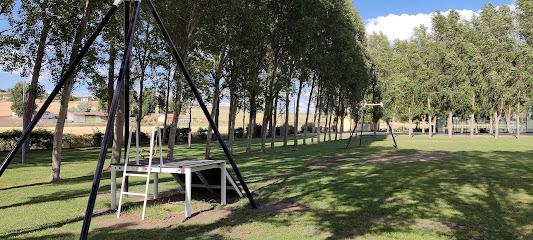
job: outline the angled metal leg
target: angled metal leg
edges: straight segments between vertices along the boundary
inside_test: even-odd
[[[397,149],[397,145],[394,134],[393,133],[391,125],[390,127],[389,118],[387,116],[386,112],[384,107],[383,106],[383,111],[387,125],[389,129],[389,131],[392,137],[394,144],[395,149]]]
[[[351,132],[349,140],[346,146],[346,150],[348,148],[354,133],[356,132],[357,124],[359,120],[361,117],[359,117],[355,123],[354,126],[353,131]]]
[[[127,36],[129,40],[124,50],[125,53],[123,57],[120,71],[111,106],[109,113],[109,117],[100,152],[95,173],[87,207],[84,218],[82,229],[80,235],[80,239],[83,240],[87,239],[87,237],[97,194],[104,165],[108,147],[107,141],[108,142],[115,119],[115,116],[117,111],[120,94],[124,86],[124,72],[130,57],[134,34],[135,25],[139,11],[140,2],[136,1],[134,6],[133,17]],[[115,10],[122,1],[117,0],[118,4],[114,6]]]

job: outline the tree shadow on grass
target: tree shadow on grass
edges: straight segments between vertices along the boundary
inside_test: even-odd
[[[53,192],[53,193],[31,197],[26,201],[16,203],[8,205],[0,206],[0,210],[16,207],[55,201],[61,201],[68,200],[81,197],[88,197],[90,192],[89,188],[85,188],[77,190],[62,190]],[[64,179],[58,182],[46,183],[39,183],[13,187],[4,189],[12,189],[35,186],[50,184],[50,185],[54,185],[75,184],[83,182],[88,182],[93,179],[93,175],[89,175],[80,177],[68,179]],[[100,186],[99,191],[100,194],[110,192],[111,185],[104,184]],[[145,185],[145,182],[139,181],[130,182],[129,187]],[[160,184],[167,182],[173,182],[173,178],[160,178],[159,181]],[[110,178],[110,173],[103,173],[102,177],[102,181]]]
[[[272,171],[259,177],[273,176],[276,171],[281,181],[277,181],[256,191],[261,197],[258,201],[260,205],[269,199],[283,199],[310,206],[296,213],[282,213],[297,215],[309,215],[320,232],[327,233],[324,238],[346,238],[369,235],[381,235],[397,232],[419,234],[435,234],[442,237],[462,239],[506,239],[529,238],[533,236],[526,229],[533,219],[533,179],[531,175],[530,152],[479,152],[475,151],[459,152],[459,156],[432,162],[418,162],[398,164],[359,165],[374,154],[389,151],[387,147],[369,147],[366,152],[341,161],[337,164],[323,169],[308,170],[304,166],[315,160],[310,153],[304,155],[303,160],[296,164],[291,161],[279,161],[273,158],[265,164],[279,167]],[[181,225],[164,229],[134,230],[95,230],[90,237],[96,239],[105,239],[122,238],[135,239],[142,235],[164,239],[194,237],[200,233],[213,231],[219,228],[228,229],[252,222],[262,222],[280,226],[290,225],[291,221],[244,207],[233,211],[228,217],[206,224]],[[286,163],[289,167],[285,172],[279,171]],[[298,170],[299,174],[281,174]],[[528,195],[523,199],[517,196],[521,194]],[[290,153],[283,153],[289,159]]]
[[[513,239],[524,236],[522,229],[531,222],[533,210],[530,202],[521,204],[510,194],[523,192],[532,197],[533,178],[520,176],[530,176],[531,170],[528,166],[530,153],[518,152],[493,152],[488,155],[482,152],[462,152],[461,156],[436,162],[426,163],[391,164],[360,166],[360,174],[353,174],[354,169],[350,167],[343,168],[343,164],[325,171],[311,171],[302,175],[291,177],[264,191],[271,191],[305,185],[301,193],[289,198],[298,203],[305,203],[328,195],[335,196],[326,210],[312,212],[322,231],[344,234],[353,237],[368,234],[379,234],[409,227],[424,227],[416,222],[422,218],[445,224],[438,225],[443,235],[451,234],[460,239],[478,238],[487,239]],[[315,179],[329,177],[334,179],[334,184],[321,183]],[[334,209],[348,209],[342,212]],[[513,159],[511,163],[506,159]]]

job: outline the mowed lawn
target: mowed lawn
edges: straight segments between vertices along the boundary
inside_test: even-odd
[[[229,198],[230,206],[224,207],[217,206],[218,196],[194,199],[193,208],[198,209],[207,204],[213,207],[186,221],[165,226],[164,223],[183,211],[182,194],[179,187],[170,175],[160,175],[161,200],[152,202],[147,209],[147,221],[154,226],[144,224],[140,227],[120,223],[129,219],[140,219],[141,205],[138,198],[128,197],[123,217],[114,220],[116,212],[110,210],[110,172],[104,172],[89,235],[89,239],[342,239],[346,238],[369,239],[533,239],[533,137],[516,138],[507,136],[496,139],[489,137],[437,137],[417,136],[410,139],[402,135],[397,139],[400,150],[395,151],[390,137],[363,137],[363,147],[356,138],[349,149],[345,149],[346,140],[299,146],[297,151],[290,151],[290,147],[283,148],[279,141],[276,148],[260,154],[258,141],[254,146],[254,154],[244,154],[245,142],[237,141],[235,151],[235,158],[261,209],[252,209],[245,198],[238,200],[233,196]],[[31,154],[26,164],[12,164],[0,179],[0,239],[73,239],[79,236],[99,149],[65,150],[61,173],[63,180],[57,183],[46,183],[50,173],[51,151],[39,151]],[[370,164],[364,162],[388,152],[400,156],[416,158],[422,152],[446,152],[450,157],[436,161],[402,163]],[[202,158],[205,144],[194,144],[191,150],[180,144],[175,155],[185,158]],[[143,187],[143,181],[131,179],[131,188],[139,190]],[[194,220],[202,215],[209,217],[209,213],[226,210],[226,214],[214,214],[209,219]],[[217,145],[213,155],[218,159],[225,159]],[[7,153],[1,153],[2,160]]]

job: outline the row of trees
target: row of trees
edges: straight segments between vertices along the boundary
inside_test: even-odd
[[[392,45],[383,33],[374,33],[368,37],[369,51],[372,61],[372,75],[376,81],[372,81],[370,89],[375,89],[370,96],[386,103],[400,121],[409,122],[410,128],[409,134],[412,134],[412,120],[419,120],[425,125],[426,121],[435,126],[435,116],[447,117],[447,125],[450,130],[453,124],[453,116],[471,123],[470,134],[475,134],[474,126],[477,121],[490,121],[490,133],[498,138],[500,118],[505,117],[508,131],[513,114],[518,124],[519,117],[526,109],[527,104],[532,95],[533,79],[533,69],[530,64],[533,59],[533,36],[531,27],[533,20],[533,5],[531,1],[517,0],[517,11],[512,11],[508,5],[495,6],[488,4],[483,7],[480,13],[469,20],[462,19],[457,11],[451,9],[447,15],[437,11],[432,18],[432,32],[424,26],[417,27],[410,39],[405,41],[396,39]],[[429,137],[435,131],[429,127]],[[449,130],[450,138],[453,132]]]
[[[256,123],[261,123],[261,151],[266,151],[269,139],[273,149],[275,138],[275,126],[284,121],[284,146],[288,146],[289,106],[291,96],[295,95],[298,106],[305,87],[310,90],[306,122],[314,121],[319,127],[325,115],[327,129],[336,124],[343,126],[344,117],[358,109],[359,103],[364,97],[370,78],[365,30],[360,16],[349,0],[300,0],[296,1],[266,0],[250,1],[158,0],[157,7],[182,57],[207,101],[212,104],[211,114],[218,125],[220,101],[224,98],[229,99],[230,107],[228,132],[230,149],[232,147],[237,111],[248,111],[248,137],[247,152],[253,151],[251,143]],[[11,28],[0,35],[0,63],[5,71],[19,71],[32,77],[27,110],[35,101],[35,87],[43,69],[49,72],[57,80],[108,7],[105,2],[92,0],[78,1],[22,0],[17,4],[13,1],[1,1],[0,15],[9,17]],[[183,105],[194,100],[182,74],[171,57],[147,9],[143,6],[138,23],[131,68],[130,88],[121,94],[133,95],[130,99],[138,108],[136,119],[139,129],[143,115],[147,92],[155,90],[159,107],[164,112],[174,112],[168,144],[168,158],[173,157],[174,141],[179,115]],[[112,20],[75,74],[68,81],[61,94],[61,107],[54,135],[51,181],[60,179],[61,145],[69,98],[76,83],[85,81],[104,107],[109,108],[123,47],[123,15],[119,13]],[[124,138],[124,101],[120,101],[114,132],[112,162],[119,162]],[[210,158],[212,131],[209,127],[205,157]],[[310,102],[315,100],[316,109],[313,120],[309,119]],[[284,112],[285,120],[276,119],[279,110]],[[30,115],[24,114],[24,126],[29,123]],[[265,112],[263,119],[256,119],[259,111]],[[293,124],[298,127],[298,109]],[[294,143],[296,147],[297,137],[295,132]],[[313,136],[319,131],[313,128]]]

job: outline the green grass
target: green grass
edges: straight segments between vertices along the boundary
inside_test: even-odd
[[[89,239],[326,239],[362,237],[368,239],[533,239],[533,161],[532,154],[533,138],[502,137],[498,139],[487,137],[456,137],[452,138],[419,136],[409,139],[405,135],[397,138],[401,154],[432,151],[453,152],[458,156],[439,161],[397,164],[361,165],[364,161],[386,152],[393,152],[392,139],[383,137],[365,137],[361,148],[355,140],[348,149],[344,149],[347,140],[302,146],[294,152],[278,143],[276,148],[260,154],[258,142],[254,144],[254,154],[244,154],[245,142],[237,141],[235,149],[235,158],[244,177],[254,191],[259,205],[275,200],[282,200],[303,206],[302,210],[276,214],[251,209],[246,198],[239,200],[229,216],[206,223],[196,224],[187,222],[166,228],[142,229],[103,229],[98,226],[99,220],[112,218],[116,212],[109,211],[110,174],[105,171],[101,182]],[[0,239],[72,239],[78,237],[90,189],[99,149],[89,148],[65,151],[61,173],[63,180],[57,183],[47,183],[50,172],[51,151],[34,151],[25,164],[12,164],[0,179]],[[146,211],[148,219],[163,220],[168,213],[184,211],[182,205],[151,204]],[[162,199],[178,194],[179,188],[171,176],[162,174],[159,179]],[[192,150],[181,144],[175,154],[180,157],[203,158],[204,144],[194,144]],[[349,156],[337,163],[321,169],[308,169],[308,165],[336,156]],[[140,215],[141,207],[136,198],[127,198],[127,214]],[[133,190],[143,188],[143,180],[131,180]],[[221,149],[212,150],[216,159],[224,159]]]

